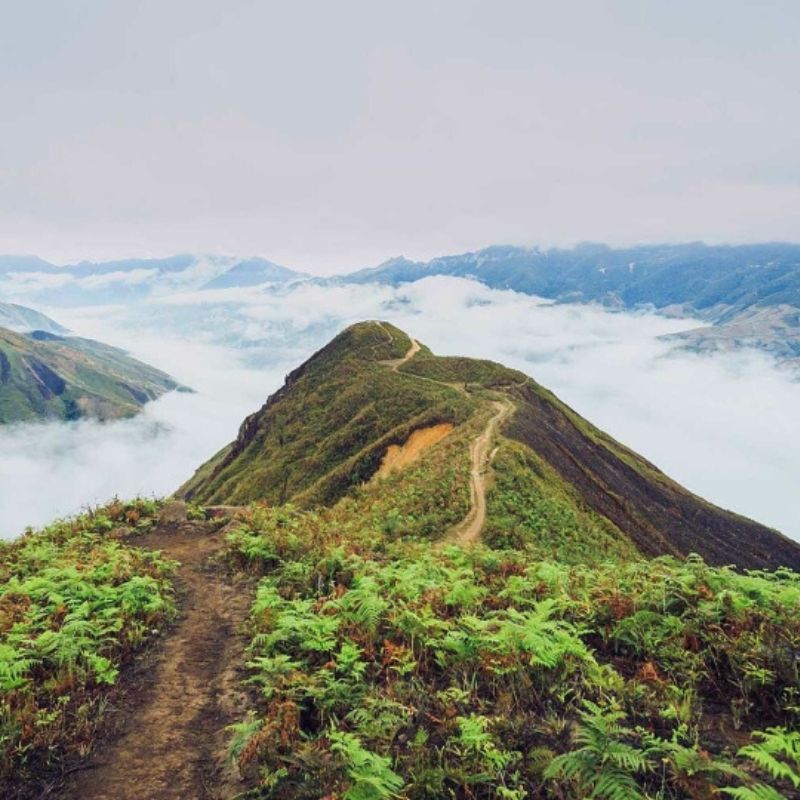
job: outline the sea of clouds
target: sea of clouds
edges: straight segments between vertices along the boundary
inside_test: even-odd
[[[151,404],[135,419],[103,424],[88,421],[0,427],[0,536],[11,538],[28,525],[36,526],[115,496],[169,494],[191,475],[196,467],[234,437],[241,420],[281,384],[284,375],[352,321],[378,318],[392,321],[440,353],[492,358],[524,371],[549,388],[580,413],[647,458],[691,490],[724,507],[740,512],[800,539],[800,510],[795,495],[800,463],[800,383],[758,351],[705,355],[681,351],[664,336],[700,325],[696,320],[669,319],[650,313],[617,313],[595,306],[556,305],[514,292],[492,290],[470,280],[434,276],[404,287],[301,284],[295,286],[182,292],[137,305],[59,309],[51,314],[76,333],[120,346],[197,390],[195,394],[172,393]]]

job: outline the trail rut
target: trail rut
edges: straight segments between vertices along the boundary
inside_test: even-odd
[[[454,527],[446,538],[446,541],[467,545],[475,542],[479,538],[485,522],[486,514],[486,485],[485,474],[498,448],[492,448],[498,427],[515,410],[510,400],[491,401],[496,412],[490,419],[484,429],[472,442],[470,448],[471,463],[470,478],[470,509],[464,519]]]
[[[182,598],[180,619],[166,638],[161,655],[134,697],[121,731],[96,753],[88,768],[77,773],[59,797],[69,800],[222,800],[242,791],[236,776],[225,764],[226,726],[243,717],[246,704],[237,673],[243,661],[244,640],[236,630],[247,614],[251,597],[247,587],[233,585],[207,559],[223,545],[223,533],[210,531],[202,524],[185,523],[174,528],[163,528],[141,538],[138,543],[145,549],[157,549],[181,563],[176,578]]]

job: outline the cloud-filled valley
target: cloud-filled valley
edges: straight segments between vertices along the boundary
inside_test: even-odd
[[[800,405],[800,385],[761,353],[745,350],[732,354],[703,355],[680,351],[663,336],[698,326],[698,320],[672,319],[654,314],[612,312],[596,306],[556,305],[509,291],[492,290],[470,280],[434,276],[399,288],[372,285],[328,286],[312,283],[255,289],[190,290],[128,305],[44,309],[75,332],[122,347],[195,389],[196,395],[173,393],[153,403],[136,419],[103,424],[86,421],[0,428],[0,534],[5,538],[114,495],[167,494],[176,488],[198,465],[234,436],[240,421],[281,384],[284,375],[348,323],[367,318],[389,319],[440,353],[491,358],[522,370],[552,390],[577,411],[703,497],[800,538],[800,513],[793,500],[800,459],[800,423],[794,410]]]

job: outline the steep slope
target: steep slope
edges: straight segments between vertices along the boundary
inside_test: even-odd
[[[91,340],[74,337],[62,337],[41,331],[23,335],[0,328],[0,424],[43,419],[74,419],[82,417],[110,419],[133,415],[146,403],[173,389],[179,388],[177,382],[164,373],[132,358],[119,349]]]
[[[0,302],[0,327],[17,332],[29,332],[37,330],[55,334],[67,334],[67,329],[49,317],[31,308],[11,303]]]
[[[713,506],[675,483],[654,466],[597,429],[524,374],[487,361],[437,356],[385,322],[353,325],[286,378],[286,384],[241,426],[238,439],[203,466],[178,494],[199,502],[238,504],[262,500],[275,504],[290,501],[305,507],[334,502],[378,473],[382,459],[392,445],[402,445],[415,431],[446,422],[456,427],[446,441],[462,443],[465,455],[502,404],[513,409],[498,419],[501,437],[490,434],[502,467],[487,500],[486,535],[501,538],[551,536],[556,517],[571,519],[571,552],[578,554],[603,542],[611,549],[632,548],[647,556],[700,554],[711,563],[756,567],[800,566],[800,545],[757,523]],[[479,466],[464,464],[464,469],[481,472],[488,467],[485,441]]]

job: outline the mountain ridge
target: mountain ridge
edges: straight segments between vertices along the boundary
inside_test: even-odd
[[[800,546],[749,520],[718,509],[683,489],[652,465],[587,422],[529,377],[490,361],[440,356],[391,324],[374,320],[349,327],[288,375],[285,385],[245,421],[236,440],[194,476],[190,501],[119,500],[0,545],[0,696],[7,722],[0,744],[0,792],[18,800],[56,794],[70,800],[249,796],[275,800],[308,800],[312,797],[486,800],[706,798],[725,792],[738,797],[794,798],[797,768],[797,643],[800,639],[800,572],[749,568],[798,563]],[[218,494],[242,504],[217,506]]]
[[[712,245],[697,243],[649,245],[615,248],[600,244],[584,244],[569,248],[544,248],[495,245],[476,251],[437,257],[420,263],[401,257],[390,259],[383,264],[336,277],[344,283],[381,282],[398,284],[433,275],[471,277],[493,288],[509,289],[562,302],[599,302],[631,308],[647,303],[659,309],[682,305],[697,312],[708,312],[723,319],[749,307],[787,303],[800,307],[800,244],[774,243],[743,245]]]
[[[584,243],[570,248],[550,248],[492,245],[475,251],[439,256],[426,261],[415,261],[399,255],[377,265],[318,280],[346,283],[380,282],[399,284],[432,275],[470,276],[493,288],[506,288],[563,302],[594,301],[631,308],[647,303],[658,309],[682,305],[699,313],[707,312],[722,322],[748,307],[787,304],[800,307],[800,243],[776,242],[730,245],[710,245],[700,242],[613,247],[603,244]],[[229,273],[272,270],[277,280],[313,277],[259,257],[242,258],[183,254],[161,258],[135,258],[98,262],[85,261],[58,266],[35,256],[0,255],[0,274],[34,272],[73,274],[78,278],[145,269],[178,272],[205,258],[221,263],[219,275],[204,282],[209,284]]]
[[[278,504],[290,501],[305,507],[336,502],[373,477],[390,445],[401,445],[416,431],[447,422],[456,429],[447,439],[454,440],[477,419],[490,416],[491,402],[504,401],[515,409],[500,426],[499,453],[508,443],[517,460],[507,468],[522,474],[546,494],[558,486],[570,514],[585,515],[587,530],[596,523],[647,557],[669,554],[683,556],[696,551],[712,564],[734,563],[744,567],[800,566],[800,546],[775,531],[706,502],[679,485],[646,460],[597,429],[528,376],[492,362],[456,357],[439,357],[389,323],[372,321],[350,326],[288,376],[284,385],[244,421],[235,440],[204,465],[177,493],[196,502],[239,505],[260,500]],[[524,532],[523,510],[507,525]],[[499,523],[489,501],[489,527],[495,531]]]

